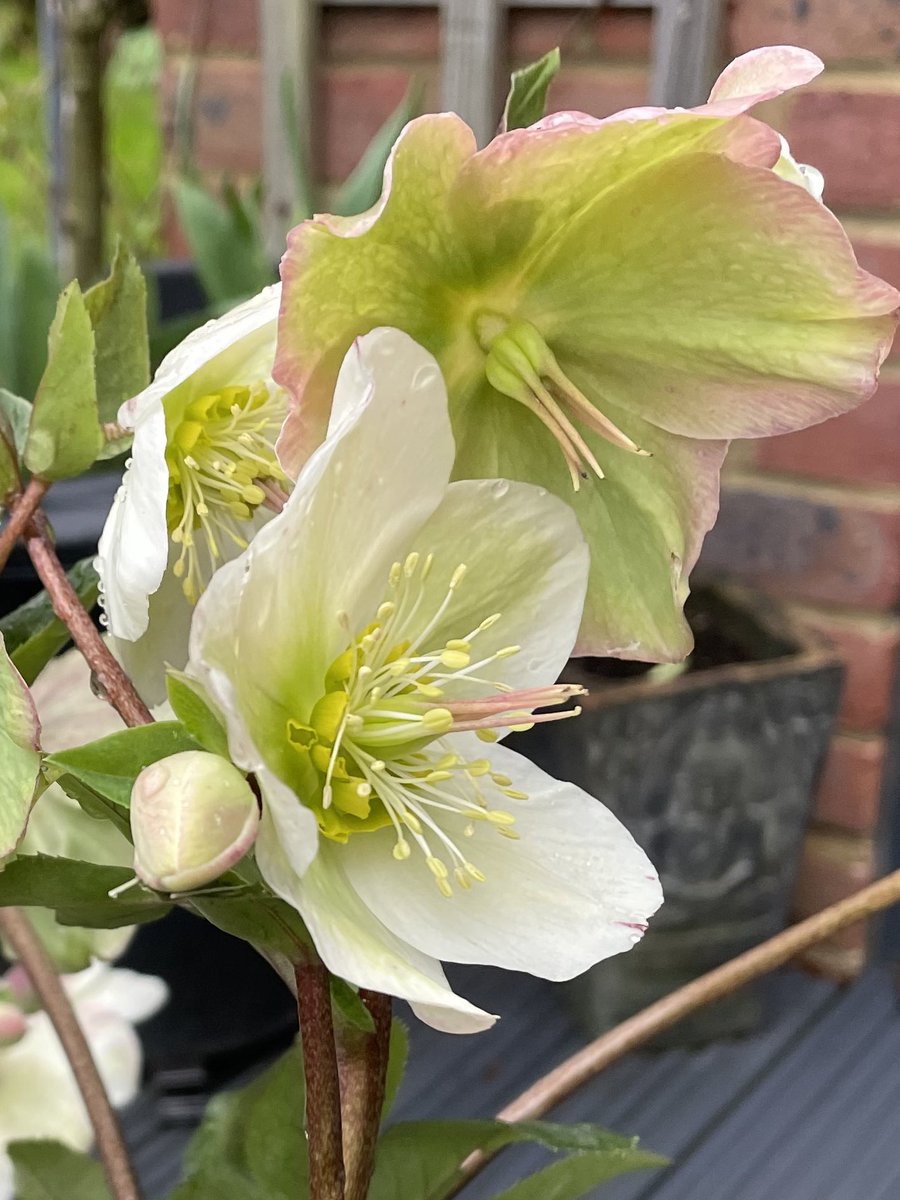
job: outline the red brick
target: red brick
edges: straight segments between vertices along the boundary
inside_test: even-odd
[[[191,155],[193,164],[201,170],[217,171],[234,176],[257,175],[261,168],[261,98],[260,89],[261,69],[258,61],[226,58],[206,58],[198,64],[192,95]],[[171,59],[164,68],[161,90],[164,127],[168,144],[172,144],[177,89],[180,76],[179,64]]]
[[[764,469],[826,480],[865,484],[900,484],[900,379],[884,377],[874,397],[851,412],[796,433],[765,439],[757,443],[756,464]]]
[[[699,569],[707,575],[726,575],[787,599],[882,610],[892,608],[900,599],[900,500],[758,478],[733,476],[723,490],[719,521],[707,537]]]
[[[808,835],[795,888],[793,910],[798,919],[804,918],[855,893],[874,879],[874,854],[871,840],[822,831],[814,831]],[[868,929],[865,922],[858,922],[820,944],[825,951],[860,952],[865,949]]]
[[[253,56],[259,51],[259,3],[255,0],[182,0],[152,0],[153,21],[169,51],[198,54],[226,52]]]
[[[335,65],[324,70],[319,98],[319,118],[321,125],[322,174],[329,181],[342,181],[355,166],[374,135],[403,97],[414,77],[426,83],[425,108],[432,108],[436,99],[434,77],[420,72],[414,73],[404,67]]]
[[[879,735],[857,736],[838,734],[832,739],[823,769],[815,804],[814,815],[819,822],[859,834],[873,834],[878,823],[886,748],[885,739]]]
[[[900,619],[891,617],[873,617],[860,614],[838,614],[825,610],[797,607],[794,611],[798,620],[826,637],[839,652],[844,662],[845,676],[839,719],[841,727],[846,730],[859,732],[884,730],[891,715],[892,695],[900,645]]]
[[[563,69],[551,86],[547,110],[579,110],[594,116],[606,116],[621,109],[646,103],[648,91],[648,71],[640,67],[626,67],[578,66]]]
[[[404,60],[408,61],[437,60],[440,54],[440,32],[437,8],[343,7],[326,7],[322,9],[320,21],[322,56],[327,61],[360,60]]]
[[[796,159],[814,165],[824,173],[826,183],[825,198],[829,206],[865,209],[897,209],[900,202],[900,92],[879,88],[865,90],[862,80],[843,88],[832,79],[830,87],[809,88],[797,94],[788,108],[785,131]]]
[[[730,34],[732,53],[738,54],[762,45],[793,44],[808,47],[828,62],[838,60],[868,62],[880,60],[895,61],[900,55],[900,11],[895,0],[747,0],[733,0]]]
[[[652,17],[650,10],[602,8],[598,11],[574,6],[570,8],[538,9],[511,8],[508,15],[507,42],[511,59],[516,62],[526,62],[537,58],[556,46],[561,48],[564,62],[595,57],[646,59],[650,53]]]

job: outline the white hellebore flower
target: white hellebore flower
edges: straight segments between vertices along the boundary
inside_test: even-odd
[[[87,1151],[93,1142],[92,1127],[71,1070],[47,1015],[42,1011],[22,1015],[18,1038],[10,1044],[0,1044],[0,1200],[13,1200],[13,1167],[5,1152],[8,1145],[16,1140],[49,1138],[60,1141],[74,1150]],[[165,1001],[168,990],[161,979],[99,964],[64,980],[113,1105],[122,1106],[135,1097],[140,1083],[142,1057],[140,1042],[132,1026],[156,1013]]]
[[[399,330],[381,328],[360,339],[346,357],[337,384],[328,439],[307,462],[283,511],[259,533],[244,556],[218,571],[194,612],[188,669],[223,712],[236,765],[257,775],[264,805],[255,858],[267,884],[300,912],[327,967],[353,984],[404,997],[429,1024],[458,1033],[487,1027],[494,1019],[451,992],[438,960],[495,964],[552,979],[570,978],[608,956],[631,948],[662,897],[652,865],[618,820],[598,801],[494,742],[509,730],[574,714],[534,711],[560,705],[582,689],[553,684],[577,635],[588,573],[588,551],[571,508],[535,486],[498,480],[449,482],[455,453],[443,380],[433,357]]]
[[[275,285],[189,335],[161,364],[151,385],[121,408],[117,419],[134,434],[131,458],[101,538],[97,562],[106,617],[120,656],[149,704],[164,699],[163,660],[179,668],[184,664],[191,611],[216,567],[242,551],[258,527],[280,507],[283,476],[273,448],[286,412],[286,396],[271,380],[280,285]]]

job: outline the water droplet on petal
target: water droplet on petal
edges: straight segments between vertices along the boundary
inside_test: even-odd
[[[498,480],[492,485],[491,492],[492,496],[496,499],[500,499],[508,493],[509,489],[509,481],[502,479],[503,480]]]

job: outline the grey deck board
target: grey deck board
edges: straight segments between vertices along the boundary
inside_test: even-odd
[[[626,1177],[597,1190],[596,1200],[900,1200],[900,1021],[894,987],[886,971],[873,969],[848,990],[790,971],[768,981],[768,1017],[759,1033],[699,1049],[632,1054],[599,1076],[550,1115],[556,1120],[597,1122],[623,1133],[638,1134],[646,1146],[673,1158],[670,1168]],[[391,1119],[490,1116],[540,1075],[580,1047],[584,1041],[559,988],[533,979],[480,968],[460,968],[450,973],[459,989],[476,1003],[502,1016],[494,1030],[467,1039],[439,1034],[410,1019],[411,1068],[401,1088]],[[149,1200],[162,1200],[174,1183],[191,1129],[165,1125],[155,1095],[149,1090],[129,1109],[124,1126]],[[487,1200],[548,1160],[546,1153],[531,1147],[518,1147],[500,1156],[463,1193],[465,1200]]]

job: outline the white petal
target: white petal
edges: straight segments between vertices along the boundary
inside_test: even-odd
[[[316,856],[319,840],[318,825],[313,812],[299,801],[292,791],[265,769],[256,772],[263,796],[263,812],[256,844],[256,856],[259,869],[266,879],[279,879],[279,886],[275,889],[281,894],[293,886],[293,877],[304,874]]]
[[[235,624],[233,576],[220,583],[218,573],[198,604],[196,631],[191,643],[191,661],[202,671],[204,661],[223,670],[237,685],[238,698],[245,716],[254,711],[253,731],[268,708],[270,724],[283,726],[286,704],[302,720],[320,693],[324,671],[349,642],[340,613],[354,632],[370,620],[385,591],[390,563],[408,549],[412,536],[437,507],[446,488],[455,454],[443,381],[434,359],[404,333],[382,328],[357,341],[344,361],[337,387],[336,414],[327,440],[308,460],[282,513],[261,530],[239,561],[247,572],[241,585],[235,637],[228,646],[212,632],[223,622]]]
[[[223,380],[265,378],[270,376],[274,356],[275,324],[280,303],[281,283],[264,288],[260,293],[192,332],[163,359],[150,385],[123,405],[118,415],[119,422],[128,428],[136,428],[146,411],[160,407],[164,398],[187,381],[193,379],[192,395],[199,395],[222,386]]]
[[[101,1012],[128,1023],[140,1023],[155,1014],[165,1003],[168,997],[168,989],[164,981],[157,977],[138,973],[128,969],[112,967],[105,963],[96,963],[85,971],[66,978],[67,989],[79,1012],[90,1014]]]
[[[450,638],[463,638],[483,620],[498,611],[503,618],[478,636],[471,656],[477,661],[505,646],[520,645],[523,652],[489,665],[485,676],[518,688],[554,683],[565,663],[577,636],[583,608],[590,561],[588,548],[574,512],[567,504],[538,487],[504,480],[483,480],[452,483],[439,507],[415,538],[414,548],[423,554],[434,552],[436,561],[426,583],[422,614],[435,611],[458,564],[466,564],[466,573],[442,621],[428,638],[429,647],[441,646]],[[465,693],[472,696],[471,683]]]
[[[264,877],[271,888],[300,912],[318,951],[329,970],[353,984],[408,1000],[427,1023],[449,1032],[475,1032],[489,1027],[496,1020],[453,993],[438,963],[413,949],[381,925],[353,891],[341,870],[339,848],[325,843],[302,878],[293,873],[277,842],[267,840],[265,855],[259,852],[264,836],[262,830],[257,845],[257,859]]]
[[[441,820],[441,824],[487,878],[467,891],[456,886],[452,898],[441,896],[427,868],[415,855],[400,864],[391,859],[392,832],[388,830],[353,836],[341,850],[349,880],[372,911],[391,931],[425,953],[447,961],[491,964],[555,980],[572,978],[603,959],[631,948],[663,898],[655,870],[624,827],[603,804],[573,785],[553,779],[523,757],[499,745],[488,749],[470,735],[447,739],[467,757],[489,757],[496,770],[512,778],[514,787],[530,794],[527,801],[508,800],[504,806],[514,812],[519,840],[502,838],[485,822],[477,822],[475,837],[463,837],[464,819]]]
[[[153,408],[144,410],[143,418],[135,430],[131,461],[115,498],[100,539],[96,564],[104,594],[103,601],[111,632],[118,637],[134,641],[146,629],[148,618],[148,598],[159,586],[165,570],[169,548],[166,520],[166,502],[168,490],[168,468],[165,461],[166,436],[164,411],[160,399]]]
[[[14,1046],[0,1050],[0,1149],[19,1139],[53,1138],[76,1150],[88,1150],[92,1140],[92,1129],[78,1089],[56,1035],[45,1013],[40,1012],[29,1018],[29,1032]]]
[[[117,1108],[130,1102],[136,1096],[140,1086],[142,1063],[142,1050],[140,1041],[135,1031],[127,1021],[106,1010],[99,1011],[78,1009],[79,1018],[90,1045],[93,1057],[111,1102]]]
[[[153,594],[149,596],[146,608],[147,619],[140,635],[133,639],[115,637],[111,638],[111,648],[147,705],[153,708],[166,700],[165,666],[182,669],[186,662],[193,607],[185,596],[180,581],[172,574],[171,563],[177,556],[177,548],[172,548],[170,562]]]
[[[0,1200],[14,1200],[14,1169],[11,1161],[7,1154],[2,1152],[2,1143],[0,1143]]]

